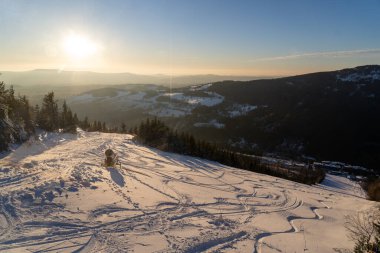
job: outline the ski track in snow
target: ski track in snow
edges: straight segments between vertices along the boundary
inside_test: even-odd
[[[328,233],[330,227],[335,227],[334,220],[343,220],[343,214],[348,214],[363,206],[370,205],[361,195],[353,196],[351,191],[336,190],[324,185],[310,186],[255,173],[239,170],[201,159],[162,152],[135,144],[129,135],[97,133],[88,133],[80,131],[77,136],[45,135],[37,141],[27,143],[4,157],[0,164],[0,252],[181,252],[283,252],[301,252],[304,248],[303,242],[297,243],[301,232],[315,234]],[[122,164],[120,168],[105,169],[100,166],[107,148],[111,148],[117,153]],[[342,245],[351,245],[342,229],[344,244],[332,239],[329,246],[309,245],[309,251],[316,252],[334,252],[333,248],[343,248]],[[291,243],[280,238],[296,238]],[[310,241],[319,241],[314,236]],[[338,216],[334,211],[339,208]]]

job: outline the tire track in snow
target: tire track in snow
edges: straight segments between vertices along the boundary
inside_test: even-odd
[[[87,242],[84,244],[78,249],[72,252],[73,253],[88,253],[92,251],[90,250],[93,250],[96,243],[95,240],[96,242],[95,236],[96,235],[92,234]]]
[[[171,195],[164,192],[151,185],[150,185],[147,183],[146,183],[139,179],[137,177],[127,170],[127,174],[128,172],[129,174],[133,179],[141,184],[146,186],[159,193],[170,198],[179,202],[180,202],[180,200],[172,196]]]

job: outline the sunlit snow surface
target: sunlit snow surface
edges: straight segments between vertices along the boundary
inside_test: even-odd
[[[364,199],[359,186],[345,178],[329,175],[322,185],[310,186],[224,166],[217,163],[195,158],[167,153],[134,144],[129,135],[98,133],[88,133],[80,131],[77,136],[66,134],[41,134],[40,139],[32,140],[11,152],[2,155],[0,173],[0,252],[293,252],[325,252],[344,252],[354,246],[348,239],[344,227],[344,216],[370,207],[372,203]],[[107,169],[100,166],[106,148],[112,148],[119,156],[122,167]]]

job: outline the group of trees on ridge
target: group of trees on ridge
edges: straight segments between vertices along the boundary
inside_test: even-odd
[[[21,143],[25,141],[39,129],[50,131],[59,131],[71,133],[75,133],[78,126],[87,131],[119,132],[119,127],[108,128],[105,122],[96,121],[90,122],[86,116],[83,121],[79,120],[76,113],[73,113],[64,100],[61,108],[58,104],[58,100],[55,99],[54,92],[47,93],[43,98],[41,105],[31,106],[26,96],[15,95],[15,91],[12,86],[6,89],[4,82],[0,82],[0,152],[8,149],[10,144],[15,143]],[[126,127],[123,123],[120,130],[126,133]]]
[[[65,100],[63,103],[62,108],[60,111],[57,101],[54,97],[54,92],[50,92],[44,96],[41,108],[37,104],[34,110],[36,117],[36,126],[44,130],[49,131],[55,131],[61,128],[63,132],[67,132],[74,133],[76,132],[76,127],[79,121],[77,115],[72,113],[71,109],[67,105]]]
[[[294,170],[290,171],[286,169],[271,167],[261,163],[258,157],[248,155],[236,152],[230,149],[213,144],[204,141],[198,140],[188,133],[180,133],[172,130],[161,121],[156,118],[152,119],[148,119],[132,130],[132,134],[136,134],[136,139],[143,144],[165,151],[173,152],[187,155],[194,156],[216,161],[226,165],[243,169],[283,178],[302,183],[309,184],[319,183],[325,178],[325,173],[323,169],[308,169]]]
[[[76,133],[76,126],[79,122],[77,115],[72,113],[72,112],[64,100],[61,110],[59,107],[57,101],[54,97],[54,92],[50,92],[44,96],[41,106],[37,105],[34,107],[31,106],[26,96],[16,96],[13,87],[6,88],[4,83],[0,81],[0,152],[8,149],[10,143],[20,143],[26,140],[35,133],[37,127],[38,128],[48,131],[55,131],[60,129],[64,132]]]
[[[13,87],[6,89],[4,82],[0,82],[0,151],[5,150],[8,148],[9,143],[16,142],[21,142],[27,139],[30,135],[34,133],[35,129],[35,125],[33,119],[33,111],[26,96],[20,96],[16,97]]]

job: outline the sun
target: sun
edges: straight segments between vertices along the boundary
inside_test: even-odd
[[[93,41],[83,35],[71,33],[63,39],[63,48],[67,56],[73,60],[80,60],[88,58],[91,56],[95,55],[99,49],[97,44]]]

